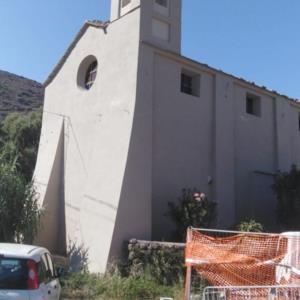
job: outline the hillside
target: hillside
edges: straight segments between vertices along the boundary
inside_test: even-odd
[[[13,112],[26,112],[35,109],[39,107],[43,104],[44,94],[44,90],[43,86],[39,83],[35,81],[0,70],[0,120],[2,120],[8,113]]]

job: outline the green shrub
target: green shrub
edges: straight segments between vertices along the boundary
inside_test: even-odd
[[[23,176],[17,169],[18,159],[17,152],[14,146],[10,143],[3,146],[0,150],[0,229],[0,241],[7,242],[32,243],[36,235],[40,220],[40,217],[42,212],[38,206],[37,197],[32,183],[27,183]]]
[[[259,223],[252,219],[251,219],[240,222],[237,226],[236,225],[237,230],[245,232],[263,232],[264,230],[263,225]]]
[[[278,220],[281,225],[283,230],[300,230],[300,221],[299,223],[300,215],[300,171],[294,164],[289,172],[279,173],[276,175],[274,180],[273,189],[277,197],[277,214]]]
[[[70,240],[69,241],[69,245],[67,250],[67,254],[69,262],[69,270],[67,271],[74,272],[81,272],[86,273],[88,272],[89,254],[88,248],[85,248],[83,244],[78,245],[77,243]]]
[[[4,120],[1,125],[0,132],[0,146],[8,143],[12,143],[17,150],[18,158],[18,169],[28,183],[31,181],[35,165],[37,154],[40,135],[42,118],[42,109],[35,111],[27,113],[12,113],[8,115]]]

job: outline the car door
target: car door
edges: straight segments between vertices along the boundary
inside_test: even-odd
[[[44,300],[52,300],[51,295],[51,290],[48,285],[49,283],[49,274],[47,273],[48,271],[47,260],[45,256],[46,255],[42,255],[41,260],[39,263],[38,271],[39,285],[39,290],[42,295],[43,299]]]
[[[48,284],[51,289],[51,296],[52,296],[51,300],[59,300],[60,293],[61,289],[58,277],[56,273],[52,259],[49,253],[46,253],[45,255],[46,257],[49,270],[49,275],[51,275],[51,279]]]
[[[58,290],[58,286],[56,280],[55,276],[54,278],[54,274],[53,267],[51,270],[49,263],[47,255],[49,254],[45,253],[44,253],[41,258],[41,261],[43,265],[45,268],[45,279],[43,287],[42,286],[43,290],[44,299],[47,300],[58,300],[59,298],[57,290]]]

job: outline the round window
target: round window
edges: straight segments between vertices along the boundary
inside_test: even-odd
[[[85,58],[80,65],[78,72],[77,78],[77,82],[78,86],[86,90],[89,90],[93,85],[96,79],[97,73],[98,64],[97,59],[93,56],[92,55]]]

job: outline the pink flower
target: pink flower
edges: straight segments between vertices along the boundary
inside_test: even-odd
[[[204,201],[206,199],[206,195],[203,193],[201,193],[197,192],[193,194],[194,199],[199,202]]]
[[[201,193],[200,196],[201,199],[204,200],[206,199],[206,195],[203,193]]]

